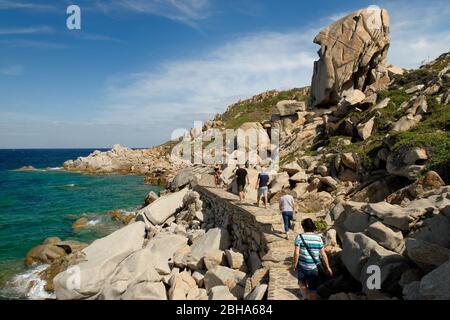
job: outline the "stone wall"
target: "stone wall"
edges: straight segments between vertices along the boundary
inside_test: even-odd
[[[238,197],[223,190],[219,189],[198,186],[194,189],[200,194],[203,204],[204,221],[207,229],[217,227],[227,228],[232,238],[232,246],[236,249],[244,253],[246,257],[250,256],[251,252],[256,252],[261,259],[268,251],[268,244],[264,236],[264,231],[270,227],[258,218],[258,208],[248,205],[239,205],[234,202]]]

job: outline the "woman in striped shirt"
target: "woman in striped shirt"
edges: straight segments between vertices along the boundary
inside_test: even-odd
[[[321,237],[315,233],[316,227],[314,223],[311,219],[307,218],[301,222],[304,232],[303,234],[297,236],[295,240],[295,247],[293,264],[294,270],[298,272],[298,278],[301,294],[304,299],[313,300],[317,300],[317,294],[316,292],[319,285],[319,275],[318,264],[323,262],[325,266],[325,270],[332,276],[332,273],[324,247],[323,242]]]

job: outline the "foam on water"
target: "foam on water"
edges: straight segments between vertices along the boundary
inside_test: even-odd
[[[41,279],[39,275],[44,270],[49,266],[44,264],[45,265],[40,265],[33,268],[17,275],[12,278],[7,284],[4,290],[6,295],[13,296],[25,297],[29,299],[34,300],[55,299],[54,293],[48,293],[44,288],[46,281]]]

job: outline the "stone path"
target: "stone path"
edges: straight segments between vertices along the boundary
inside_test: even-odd
[[[245,202],[241,205],[238,196],[214,186],[214,180],[210,168],[206,169],[198,166],[193,168],[193,171],[202,175],[199,181],[199,185],[215,195],[252,214],[261,225],[262,235],[266,242],[268,247],[268,251],[262,259],[263,266],[269,268],[269,277],[268,300],[299,300],[300,294],[296,276],[291,267],[293,254],[293,238],[297,234],[296,230],[290,232],[290,239],[286,240],[284,237],[283,223],[281,215],[278,210],[270,208],[257,207],[252,203]]]

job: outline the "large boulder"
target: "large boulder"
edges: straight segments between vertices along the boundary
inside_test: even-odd
[[[446,262],[450,259],[450,250],[444,247],[425,241],[414,239],[408,239],[406,242],[406,250],[408,257],[419,265],[432,266],[436,267],[441,265]]]
[[[367,228],[366,233],[369,237],[376,241],[386,249],[401,253],[403,250],[403,234],[399,231],[395,231],[387,226],[380,222],[373,223]]]
[[[424,148],[412,148],[406,145],[395,152],[390,153],[387,159],[386,169],[389,173],[394,175],[406,177],[411,180],[416,180],[419,176],[421,172],[425,167],[426,162],[429,158],[427,150]]]
[[[37,263],[42,263],[49,264],[67,255],[77,251],[80,251],[88,246],[86,244],[72,240],[62,241],[58,237],[53,237],[45,240],[42,245],[37,246],[32,248],[27,254],[25,259],[25,263],[28,267]]]
[[[439,267],[426,275],[421,279],[420,286],[420,293],[423,297],[427,299],[444,300],[450,300],[450,261],[449,261]]]
[[[203,255],[205,251],[212,250],[227,250],[230,246],[230,236],[227,230],[222,228],[214,228],[207,231],[204,235],[199,238],[195,240],[191,247],[192,253],[195,255]]]
[[[277,174],[271,181],[269,185],[269,190],[271,194],[275,194],[279,192],[285,188],[289,187],[289,175],[286,171],[281,173]]]
[[[54,279],[54,286],[57,299],[83,299],[97,296],[100,292],[107,278],[112,275],[118,264],[135,251],[142,249],[145,235],[145,224],[142,222],[135,222],[116,231],[108,236],[97,240],[87,247],[82,250],[86,260],[59,274]]]
[[[238,298],[243,293],[245,285],[246,277],[246,273],[238,270],[234,270],[230,268],[222,266],[218,266],[215,268],[209,271],[205,274],[204,281],[205,289],[209,290],[214,287],[223,285],[227,286],[234,295]]]
[[[209,300],[237,300],[237,298],[232,294],[227,286],[216,286],[211,289],[208,294]]]
[[[314,106],[337,104],[341,98],[344,90],[357,89],[364,92],[369,86],[379,88],[381,83],[387,83],[389,80],[386,67],[386,60],[389,43],[389,18],[386,10],[373,7],[369,8],[357,11],[339,20],[323,30],[315,37],[314,42],[320,45],[319,55],[320,59],[314,63],[314,71],[311,88],[312,102]],[[384,73],[382,68],[386,69]]]
[[[301,112],[306,110],[306,106],[305,102],[301,101],[291,100],[282,100],[277,103],[273,113],[274,114],[281,116],[289,116],[294,115],[298,112]]]
[[[404,208],[397,205],[392,205],[386,202],[380,202],[378,203],[370,203],[363,207],[364,212],[368,214],[376,217],[381,220],[384,224],[389,226],[394,227],[403,231],[409,231],[411,226],[420,219],[420,217],[427,213],[423,210],[419,210],[412,208]]]
[[[367,271],[368,267],[374,265],[379,266],[381,273],[381,288],[391,289],[391,286],[397,285],[402,273],[409,268],[406,260],[402,255],[386,249],[370,238],[362,233],[355,233],[345,232],[342,237],[343,250],[341,256],[342,261],[349,272],[355,279],[361,282],[364,292],[368,291],[367,284],[367,278],[371,275]]]
[[[195,186],[197,182],[197,180],[191,169],[187,168],[186,169],[180,170],[170,183],[170,191],[174,191],[178,190],[187,186]]]
[[[159,198],[149,205],[139,211],[138,214],[143,213],[149,220],[153,225],[160,225],[164,223],[167,219],[175,214],[176,210],[182,206],[184,197],[190,189],[186,188],[182,190]]]
[[[120,298],[123,300],[167,300],[167,296],[166,289],[163,282],[142,282],[136,284],[126,291],[126,293]]]

